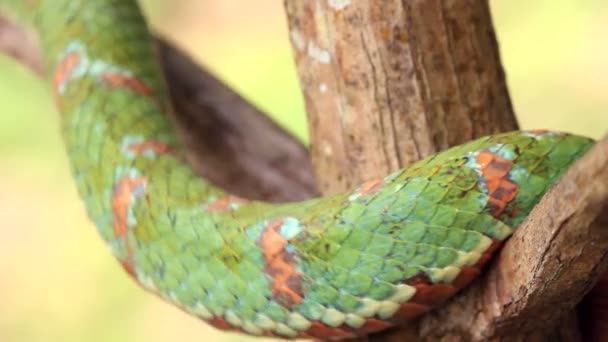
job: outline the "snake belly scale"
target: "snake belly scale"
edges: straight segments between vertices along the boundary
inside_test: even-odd
[[[0,0],[0,5],[37,29],[45,55],[49,79],[61,118],[62,132],[74,179],[91,220],[125,270],[146,289],[220,329],[237,330],[248,334],[289,338],[337,339],[370,334],[417,316],[437,306],[469,283],[499,246],[525,218],[545,192],[571,164],[592,146],[592,139],[551,131],[518,131],[486,137],[444,151],[384,177],[364,183],[352,191],[298,203],[274,204],[250,201],[230,195],[196,174],[184,160],[182,147],[166,114],[171,108],[148,29],[135,0]]]

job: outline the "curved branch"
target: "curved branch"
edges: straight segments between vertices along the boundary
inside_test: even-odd
[[[197,171],[228,191],[244,197],[278,202],[299,200],[313,197],[316,193],[311,163],[307,149],[299,142],[260,111],[204,69],[198,66],[188,57],[163,39],[159,39],[161,63],[167,80],[175,109],[175,122],[186,145],[189,159]],[[34,36],[5,17],[0,16],[0,52],[15,58],[38,74],[43,74],[42,58]]]
[[[225,189],[240,196],[277,202],[301,200],[316,196],[312,167],[307,149],[292,136],[275,123],[270,118],[208,72],[198,66],[189,58],[160,38],[159,42],[162,65],[169,87],[175,110],[178,130],[189,152],[190,161],[201,174],[215,182]]]

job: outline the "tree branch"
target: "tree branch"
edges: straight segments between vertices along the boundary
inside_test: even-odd
[[[177,126],[189,152],[191,162],[201,174],[217,183],[228,191],[246,197],[280,202],[306,199],[316,196],[311,163],[307,149],[259,110],[203,69],[199,68],[193,61],[161,39],[159,40],[162,64],[168,83],[175,110]]]
[[[205,70],[198,66],[182,52],[160,38],[159,43],[162,66],[167,79],[175,110],[175,121],[187,148],[189,160],[200,173],[228,191],[244,197],[278,202],[299,200],[312,197],[316,194],[312,172],[312,168],[307,149],[260,111]],[[39,74],[43,74],[42,58],[34,35],[0,15],[0,52],[15,58]]]

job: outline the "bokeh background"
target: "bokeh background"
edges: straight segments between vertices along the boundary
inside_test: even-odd
[[[0,201],[0,341],[245,341],[243,336],[219,332],[142,291],[126,276],[111,257],[82,209],[70,180],[51,97],[45,85],[30,72],[7,58],[0,56]],[[492,0],[491,4],[509,86],[519,120],[524,128],[545,128],[565,130],[598,138],[608,129],[608,1],[543,0],[533,1],[516,0],[506,1]],[[173,40],[304,141],[307,135],[303,105],[293,64],[281,0],[244,1],[240,0],[145,0],[143,4],[154,28]]]

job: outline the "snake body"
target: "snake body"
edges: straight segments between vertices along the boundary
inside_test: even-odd
[[[335,339],[364,335],[381,330],[417,316],[438,305],[469,283],[500,244],[525,218],[547,189],[593,144],[592,139],[551,131],[522,131],[489,136],[444,151],[380,179],[364,183],[352,191],[297,203],[271,204],[232,197],[195,173],[183,159],[183,149],[166,114],[171,108],[146,24],[134,0],[0,0],[0,4],[33,24],[40,35],[57,106],[61,115],[62,131],[74,179],[90,217],[122,266],[141,286],[216,327],[264,336]]]

